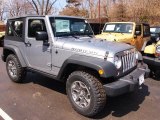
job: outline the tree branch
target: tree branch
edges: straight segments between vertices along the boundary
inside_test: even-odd
[[[36,13],[39,15],[39,10],[37,5],[35,1],[33,0],[32,1],[31,3],[29,0],[27,0],[32,6]]]
[[[48,9],[46,13],[46,16],[52,8],[52,7],[55,3],[57,0],[54,0]]]

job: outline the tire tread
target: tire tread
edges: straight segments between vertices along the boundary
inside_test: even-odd
[[[96,103],[94,107],[90,112],[82,114],[89,117],[90,117],[95,115],[101,111],[104,107],[106,102],[106,94],[102,84],[101,83],[97,78],[87,72],[81,71],[76,71],[72,73],[71,73],[68,78],[67,81],[73,76],[76,75],[82,76],[82,77],[90,82],[92,86],[93,92],[96,98],[94,101],[94,103]],[[76,111],[75,107],[74,108]]]
[[[13,59],[15,61],[17,68],[18,72],[17,70],[17,79],[16,80],[12,80],[14,79],[9,76],[13,82],[20,83],[22,83],[24,78],[25,78],[26,74],[26,72],[25,68],[22,67],[19,61],[15,55],[13,54],[9,54],[11,55],[8,55],[6,62],[10,60],[8,59]]]

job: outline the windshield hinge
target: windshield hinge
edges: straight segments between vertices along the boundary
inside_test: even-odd
[[[48,68],[49,67],[52,67],[52,64],[51,63],[47,63]]]
[[[47,52],[50,52],[51,54],[51,48],[47,48]]]

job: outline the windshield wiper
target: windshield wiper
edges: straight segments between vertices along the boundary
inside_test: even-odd
[[[120,34],[124,35],[124,33],[119,31],[115,31],[115,33],[122,33]]]
[[[120,32],[123,36],[125,34],[121,32]]]
[[[77,39],[79,39],[79,37],[75,35],[70,35],[73,37]]]
[[[72,31],[71,34],[71,36],[77,39],[78,39],[80,38],[76,35],[81,35],[77,33],[80,33],[76,31]]]
[[[88,37],[93,38],[93,35],[86,34]]]

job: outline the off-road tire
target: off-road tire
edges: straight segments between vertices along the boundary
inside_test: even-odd
[[[71,103],[73,108],[79,113],[83,115],[88,117],[92,117],[96,115],[98,113],[104,108],[106,101],[106,93],[104,89],[102,84],[101,83],[97,78],[90,74],[86,72],[80,71],[76,71],[72,73],[71,73],[67,80],[66,87],[67,94],[69,99]],[[77,105],[74,101],[72,97],[71,88],[72,83],[76,81],[78,81],[76,80],[83,82],[89,89],[91,96],[91,101],[88,107],[86,108],[82,108]]]
[[[6,60],[6,68],[8,75],[13,82],[19,83],[23,82],[24,77],[25,79],[26,73],[26,69],[22,67],[19,61],[15,55],[14,54],[10,54],[10,56],[9,54]],[[16,77],[12,77],[9,72],[8,65],[8,63],[11,59],[15,64],[16,70],[17,68],[17,73]]]

